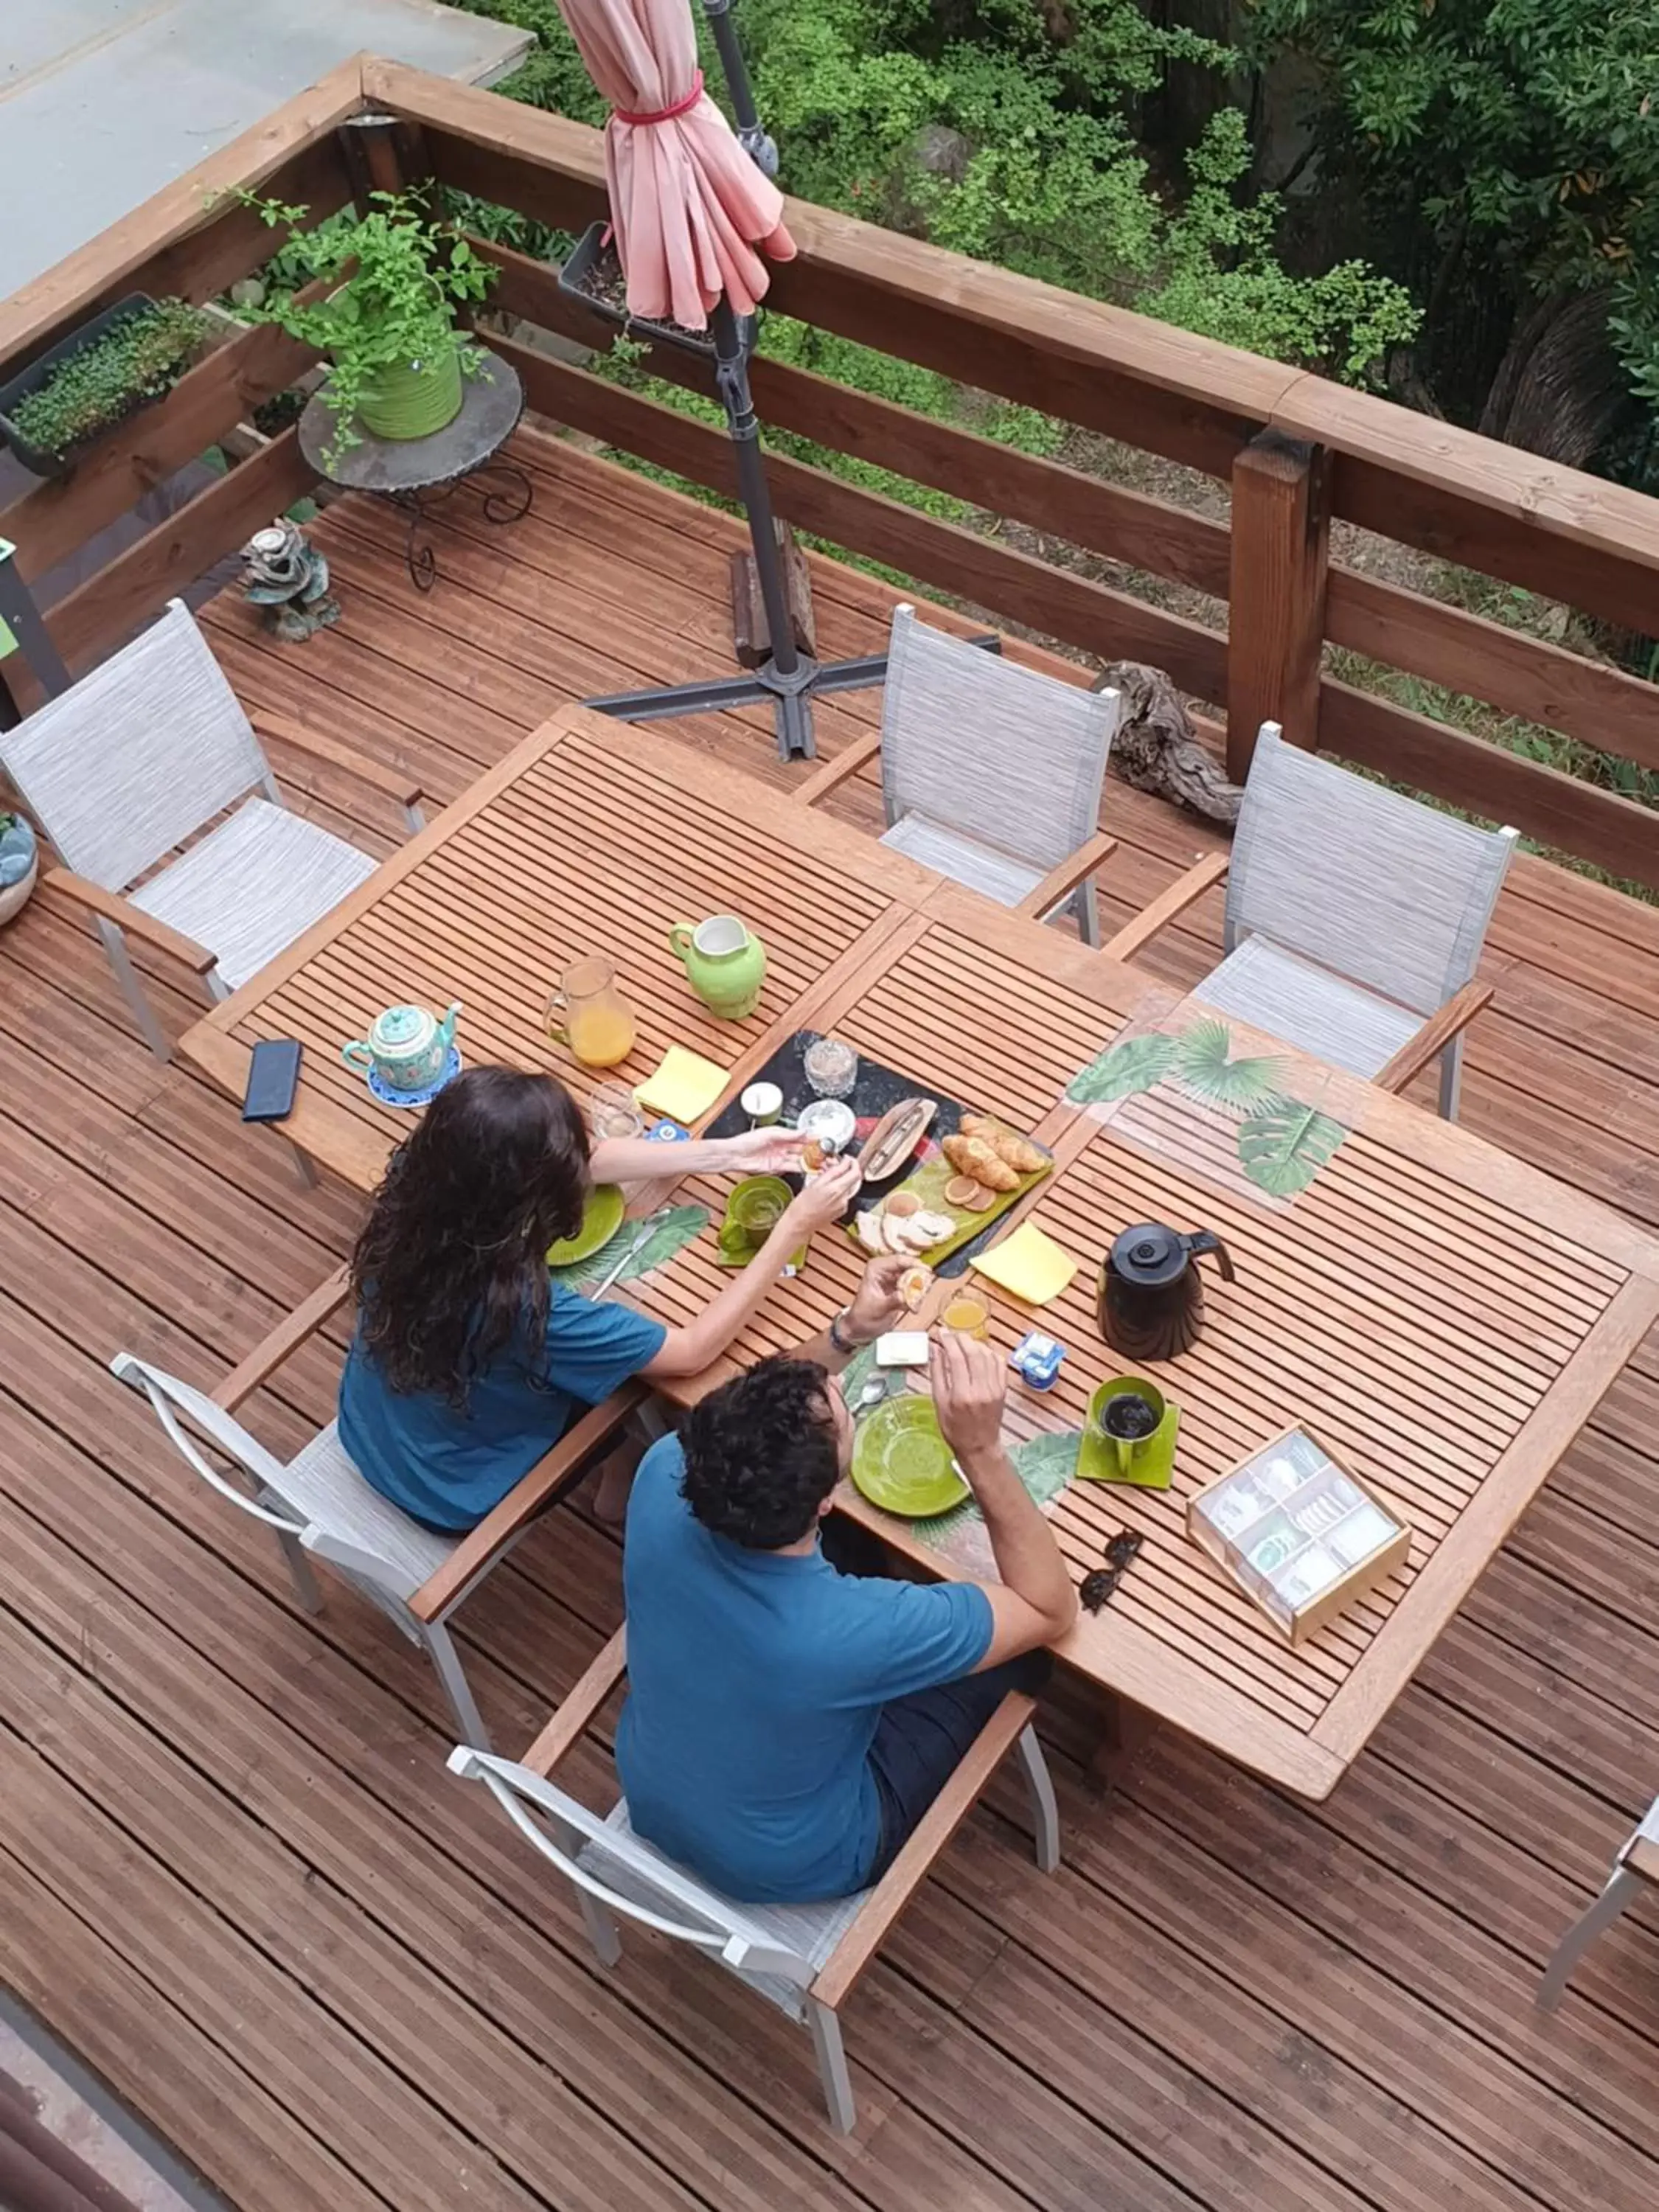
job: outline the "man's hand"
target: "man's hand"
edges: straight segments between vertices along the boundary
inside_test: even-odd
[[[802,1164],[801,1157],[806,1139],[797,1132],[775,1127],[759,1127],[720,1141],[721,1170],[741,1174],[799,1172]]]
[[[845,1158],[828,1164],[786,1207],[781,1221],[790,1233],[791,1249],[807,1240],[812,1234],[837,1222],[851,1203],[861,1184],[861,1172],[856,1162]]]
[[[932,1391],[942,1434],[971,1480],[974,1463],[999,1450],[1007,1378],[1000,1355],[988,1344],[949,1332],[934,1336],[930,1351],[930,1376]]]
[[[872,1342],[882,1334],[902,1325],[908,1313],[899,1286],[902,1277],[915,1263],[902,1255],[888,1255],[871,1259],[866,1267],[847,1316],[848,1339],[858,1344]]]

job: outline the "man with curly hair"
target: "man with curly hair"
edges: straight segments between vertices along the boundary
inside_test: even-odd
[[[630,1692],[619,1724],[616,1756],[635,1832],[722,1892],[746,1902],[803,1902],[849,1894],[878,1880],[1007,1690],[1038,1687],[1048,1666],[1042,1647],[1066,1632],[1076,1614],[1073,1582],[1048,1523],[1020,1481],[1000,1439],[1006,1370],[989,1346],[946,1334],[931,1350],[931,1383],[942,1430],[981,1510],[1001,1581],[927,1583],[840,1573],[823,1553],[819,1528],[851,1454],[854,1423],[831,1373],[897,1319],[902,1261],[874,1260],[853,1301],[800,1356],[769,1358],[710,1394],[641,1463],[629,1511],[624,1565]]]

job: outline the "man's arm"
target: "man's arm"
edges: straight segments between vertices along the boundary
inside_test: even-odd
[[[902,1255],[885,1255],[869,1261],[858,1289],[842,1316],[839,1315],[835,1335],[828,1327],[802,1345],[797,1358],[820,1364],[831,1375],[839,1375],[855,1352],[876,1341],[884,1333],[903,1326],[907,1310],[899,1290],[901,1278],[914,1263]]]
[[[934,1340],[931,1361],[932,1388],[941,1427],[982,1512],[1001,1583],[983,1584],[994,1618],[991,1641],[975,1672],[1056,1640],[1068,1631],[1076,1618],[1077,1601],[1069,1571],[1047,1520],[1021,1482],[1000,1436],[1007,1383],[1002,1361],[994,1350],[969,1338],[947,1334]]]

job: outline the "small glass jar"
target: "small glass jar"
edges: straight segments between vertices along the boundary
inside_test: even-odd
[[[806,1048],[803,1056],[803,1071],[810,1088],[820,1097],[846,1098],[854,1091],[858,1073],[858,1056],[852,1048],[836,1037],[820,1036]]]
[[[589,1101],[587,1113],[590,1129],[595,1140],[633,1139],[641,1135],[646,1123],[629,1086],[619,1082],[608,1082],[597,1085]]]

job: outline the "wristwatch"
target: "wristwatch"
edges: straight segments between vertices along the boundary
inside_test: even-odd
[[[828,1333],[830,1342],[837,1352],[845,1357],[849,1357],[857,1351],[865,1347],[862,1344],[851,1341],[844,1333],[844,1327],[850,1320],[853,1310],[850,1303],[838,1311],[832,1318],[829,1325]]]

